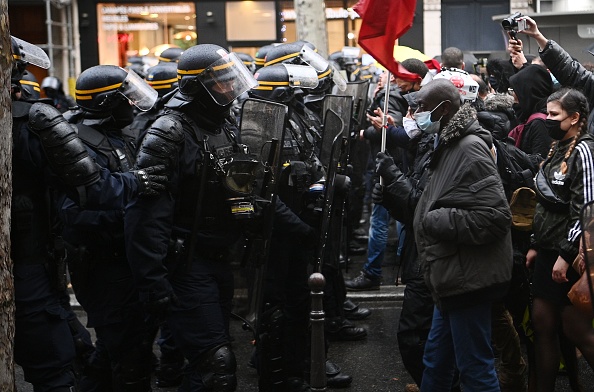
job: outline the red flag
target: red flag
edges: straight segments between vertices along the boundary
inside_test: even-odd
[[[412,25],[413,20],[416,7],[416,0],[360,0],[353,8],[362,19],[362,24],[360,30],[358,43],[364,49],[376,60],[387,69],[394,74],[398,73],[398,64],[393,57],[394,47],[396,39],[402,36]]]

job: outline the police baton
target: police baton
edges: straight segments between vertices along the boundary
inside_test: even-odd
[[[386,151],[387,127],[387,121],[389,105],[389,97],[390,85],[391,73],[392,72],[388,71],[386,85],[385,83],[384,100],[384,104],[382,120],[381,137],[381,151],[385,153]],[[384,186],[384,179],[380,175],[380,185]]]

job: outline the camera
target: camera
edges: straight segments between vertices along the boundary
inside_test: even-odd
[[[521,30],[525,30],[527,26],[525,19],[520,19],[523,15],[519,12],[517,12],[502,20],[501,24],[504,30],[508,32],[510,36],[514,39],[516,38],[517,31]]]

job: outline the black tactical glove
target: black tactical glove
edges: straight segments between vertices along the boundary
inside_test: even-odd
[[[380,205],[383,203],[384,199],[384,186],[378,183],[376,183],[372,191],[372,200],[374,204],[376,204]]]
[[[383,152],[379,152],[376,157],[376,173],[384,179],[384,183],[388,184],[394,181],[397,177],[398,168],[390,156]]]
[[[139,196],[155,196],[166,189],[166,184],[168,180],[167,176],[165,174],[165,165],[157,165],[141,169],[130,171],[136,178],[138,182],[138,192]]]
[[[338,194],[343,195],[347,193],[350,189],[352,185],[351,179],[349,176],[340,174],[336,174],[335,181],[335,190]]]

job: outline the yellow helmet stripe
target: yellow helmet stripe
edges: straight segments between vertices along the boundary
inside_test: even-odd
[[[265,63],[264,66],[268,66],[282,61],[290,58],[297,57],[299,54],[299,52],[295,52],[278,58]]]
[[[92,100],[92,96],[88,95],[81,95],[75,94],[76,100]]]
[[[169,88],[173,87],[172,86],[172,84],[168,84],[164,85],[152,86],[154,90]]]
[[[318,79],[324,78],[325,77],[329,75],[329,74],[333,71],[329,68],[326,72],[322,73],[319,76],[318,74]]]
[[[163,84],[169,84],[174,83],[178,80],[177,77],[175,78],[168,79],[166,80],[148,81],[146,82],[150,85],[153,86]]]
[[[39,83],[32,81],[24,80],[20,80],[21,85],[22,84],[29,85],[39,88],[40,87]]]
[[[258,81],[259,85],[278,86],[286,86],[290,84],[289,82],[285,82],[263,81]]]
[[[121,87],[122,83],[119,83],[112,85],[95,89],[87,90],[75,90],[75,94],[79,95],[80,94],[93,94],[97,93],[111,90],[115,90]]]
[[[171,62],[176,60],[174,60],[162,57],[159,56],[158,59],[160,61],[167,62]]]
[[[177,74],[178,72],[178,77],[179,79],[179,75],[196,75],[202,73],[205,69],[190,70],[186,70],[178,69]]]
[[[259,65],[264,65],[265,63],[265,58],[256,58],[255,61],[256,64]]]

